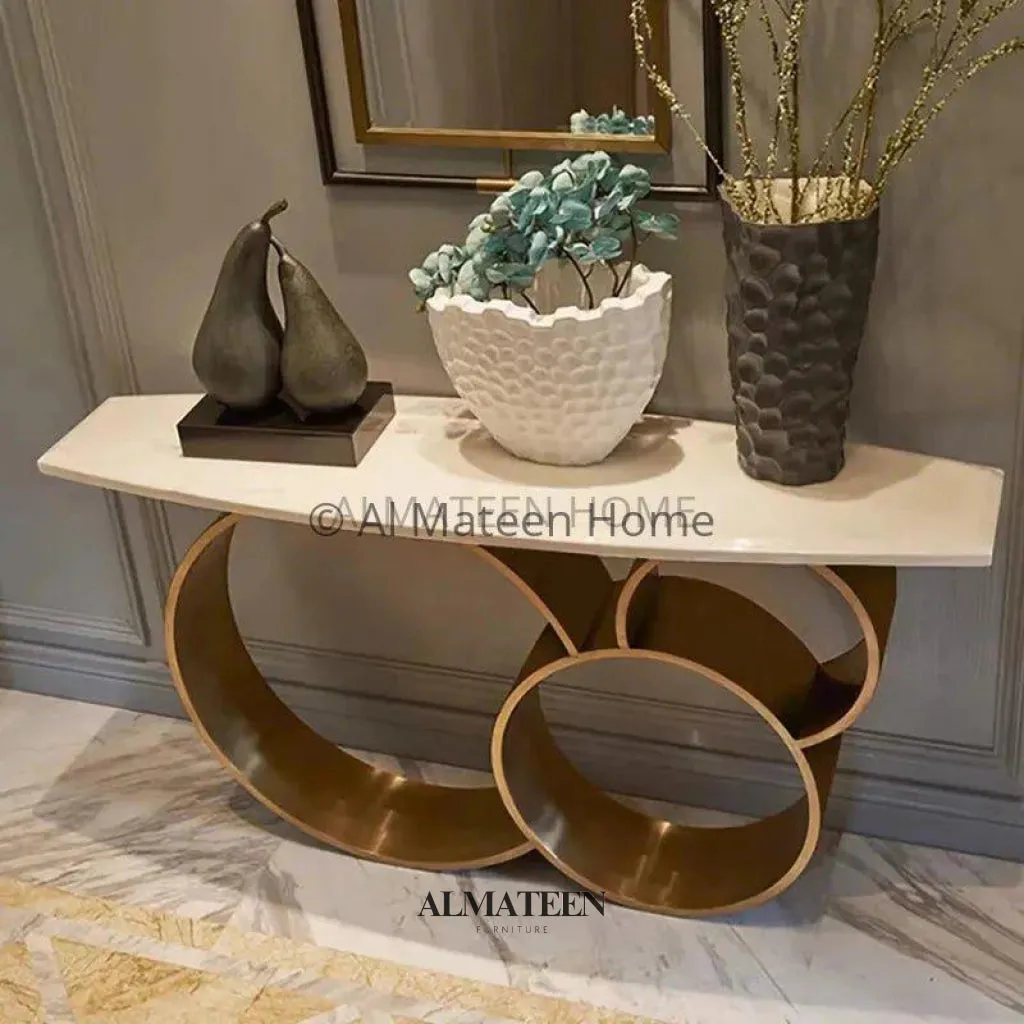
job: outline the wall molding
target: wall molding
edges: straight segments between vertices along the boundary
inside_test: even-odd
[[[1007,767],[1010,777],[1024,788],[1024,355],[1022,355],[1018,376],[1018,396],[1012,464],[1008,473],[1003,496],[1006,537],[1006,571],[1003,598],[998,668],[997,713],[995,727],[995,751]]]
[[[92,643],[135,646],[139,645],[139,636],[135,623],[116,619],[84,615],[57,609],[29,606],[0,601],[0,629],[11,639],[37,640],[41,634],[58,638],[57,642],[72,646],[78,641],[84,641],[86,646]]]
[[[749,814],[769,814],[800,794],[790,766],[746,754],[738,756],[576,725],[556,727],[557,738],[569,757],[598,784],[622,793]],[[1024,816],[1019,798],[840,771],[829,805],[830,826],[871,835],[914,840],[973,853],[1024,859]],[[486,770],[490,715],[470,710],[412,701],[396,702],[388,697],[313,687],[270,677],[275,689],[295,711],[322,734],[343,745]],[[163,663],[38,644],[0,641],[0,685],[25,691],[104,704],[129,710],[182,718],[184,713]]]
[[[287,684],[302,707],[315,707],[330,715],[332,702],[362,698],[387,702],[388,706],[435,707],[478,716],[493,716],[513,681],[503,676],[259,639],[247,641],[247,647],[267,678]],[[625,735],[638,742],[648,741],[681,749],[702,749],[722,755],[788,764],[777,743],[752,715],[704,707],[682,701],[658,701],[621,692],[612,693],[561,684],[545,691],[545,706],[554,721],[572,721],[586,731]],[[855,728],[845,737],[840,768],[846,774],[897,781],[927,777],[952,788],[1022,799],[1000,753],[989,746],[953,745],[906,735]],[[691,736],[691,744],[678,743],[675,737]]]
[[[35,166],[69,324],[72,347],[70,354],[84,402],[91,409],[110,394],[138,392],[130,341],[111,257],[92,200],[87,162],[75,130],[68,89],[59,65],[45,0],[24,0],[0,6],[0,35],[11,66]],[[113,533],[130,612],[131,635],[122,635],[119,641],[147,650],[158,641],[151,624],[160,622],[162,597],[168,587],[173,563],[165,514],[154,502],[126,501],[111,492],[104,492],[104,501]]]

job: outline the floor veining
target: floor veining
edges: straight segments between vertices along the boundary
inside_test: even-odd
[[[127,1024],[197,1020],[254,1024],[429,1021],[433,1024],[482,1024],[493,1021],[611,1022],[642,1019],[700,1024],[816,1024],[942,1022],[973,1024],[1024,1020],[1024,869],[1022,865],[849,835],[830,836],[807,874],[779,900],[753,911],[714,920],[673,919],[608,905],[605,914],[519,923],[421,914],[427,896],[449,890],[460,905],[465,892],[564,888],[569,884],[536,855],[495,870],[440,874],[382,866],[323,848],[282,823],[231,782],[186,722],[0,690],[0,1020]],[[456,769],[391,761],[391,766],[438,781],[463,781]]]

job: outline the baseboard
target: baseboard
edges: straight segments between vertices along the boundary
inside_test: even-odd
[[[359,693],[328,687],[290,680],[268,670],[276,690],[310,725],[339,744],[486,770],[491,713],[474,708],[476,701],[491,701],[498,680],[359,658]],[[572,721],[571,706],[550,709],[561,724],[554,730],[566,754],[596,783],[617,792],[753,815],[772,813],[800,795],[790,765],[761,756],[756,746],[743,755],[734,752],[744,724],[731,723],[718,748],[683,746],[661,738],[672,730],[664,709],[633,699],[628,721],[659,734],[654,738],[594,727],[624,713],[620,698],[614,697],[609,708],[592,713],[587,724]],[[1012,859],[1024,860],[1024,808],[1019,795],[919,782],[852,770],[845,751],[829,810],[829,825],[843,830]],[[0,686],[168,716],[185,716],[163,663],[11,641],[0,644]],[[452,675],[457,675],[463,688],[461,704],[444,706],[427,700]],[[417,700],[398,699],[385,680],[405,676],[403,691],[417,694]],[[274,654],[263,648],[260,661],[275,661]],[[385,692],[369,692],[376,677]]]
[[[184,711],[171,682],[166,663],[153,661],[5,639],[0,641],[0,686],[50,696],[77,700],[129,710],[173,717],[184,717]]]

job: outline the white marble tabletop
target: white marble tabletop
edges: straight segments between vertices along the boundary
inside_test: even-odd
[[[396,417],[356,469],[189,458],[182,456],[175,425],[198,400],[198,395],[154,395],[109,398],[38,460],[43,474],[190,506],[305,524],[324,534],[350,529],[429,539],[675,560],[792,564],[874,564],[904,566],[983,566],[991,564],[1004,475],[997,469],[871,446],[849,445],[847,466],[833,483],[790,488],[749,480],[737,466],[732,425],[654,416],[645,418],[610,458],[598,466],[575,468],[546,467],[514,458],[494,443],[458,399],[399,396]]]

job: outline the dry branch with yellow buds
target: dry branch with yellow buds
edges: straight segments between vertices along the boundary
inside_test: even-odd
[[[875,0],[875,28],[868,67],[858,88],[812,158],[804,155],[801,133],[801,67],[809,0],[710,0],[719,23],[728,67],[742,168],[741,176],[729,175],[711,151],[692,118],[648,53],[652,30],[646,0],[631,0],[630,18],[637,57],[648,78],[676,116],[681,118],[723,177],[723,193],[741,217],[751,221],[790,223],[865,217],[872,211],[895,170],[921,140],[952,97],[973,77],[1005,56],[1024,50],[1024,38],[1010,38],[974,56],[971,51],[984,31],[1021,0]],[[902,41],[928,29],[931,33],[931,47],[913,103],[895,129],[881,141],[877,157],[871,158],[880,81],[887,61]],[[741,46],[745,30],[759,27],[770,51],[777,89],[771,136],[763,160],[749,126],[746,79]],[[774,180],[784,174],[788,187],[773,187]]]

